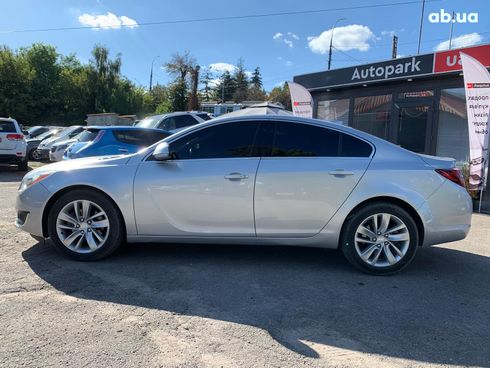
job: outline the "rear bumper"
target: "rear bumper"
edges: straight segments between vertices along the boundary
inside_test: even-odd
[[[18,156],[14,154],[10,155],[4,154],[0,154],[0,163],[3,164],[18,164],[24,161],[25,160],[25,156]]]
[[[469,232],[471,225],[471,221],[473,209],[472,201],[465,189],[453,183],[446,181],[418,210],[424,224],[425,230],[423,246],[428,246],[460,240],[465,238]]]

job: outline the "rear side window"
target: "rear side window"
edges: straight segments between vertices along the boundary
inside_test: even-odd
[[[167,118],[159,124],[158,128],[160,129],[167,130],[173,130],[182,128],[197,124],[199,122],[190,115],[177,115],[179,116],[175,116]]]
[[[273,142],[271,156],[274,157],[334,157],[338,156],[339,147],[340,133],[329,129],[303,124],[284,122],[277,122],[276,129]]]
[[[14,133],[16,132],[16,128],[14,123],[12,122],[4,121],[0,121],[0,133]]]
[[[114,130],[113,134],[116,140],[123,143],[133,145],[140,147],[146,147],[151,145],[169,136],[169,134],[162,132],[151,131],[137,130]]]
[[[256,137],[257,129],[260,123],[254,122],[236,122],[232,123],[227,123],[205,128],[193,133],[187,135],[170,144],[170,151],[176,154],[177,159],[198,159],[221,158],[248,157],[252,156],[252,148]]]

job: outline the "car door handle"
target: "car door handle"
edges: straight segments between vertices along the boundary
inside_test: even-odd
[[[336,176],[341,176],[354,175],[354,172],[348,171],[341,169],[335,169],[337,170],[330,171],[328,174]]]
[[[248,179],[248,175],[244,175],[240,173],[234,172],[224,176],[225,179],[232,180],[239,180]]]

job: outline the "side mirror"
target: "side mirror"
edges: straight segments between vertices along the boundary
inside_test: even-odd
[[[158,161],[164,161],[172,159],[172,155],[171,155],[169,150],[169,146],[167,142],[163,142],[159,144],[158,144],[155,149],[153,153],[154,158]]]
[[[26,130],[22,130],[22,132],[25,136],[29,136],[29,132]]]

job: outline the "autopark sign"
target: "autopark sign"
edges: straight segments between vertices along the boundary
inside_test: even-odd
[[[337,87],[364,84],[383,81],[402,79],[415,78],[430,75],[436,73],[444,73],[457,71],[461,70],[461,64],[459,52],[463,51],[469,55],[474,57],[487,67],[490,67],[490,45],[485,45],[469,48],[446,51],[435,53],[401,58],[375,63],[362,65],[327,71],[296,76],[294,78],[294,82],[302,85],[309,90],[327,89],[333,87]]]

